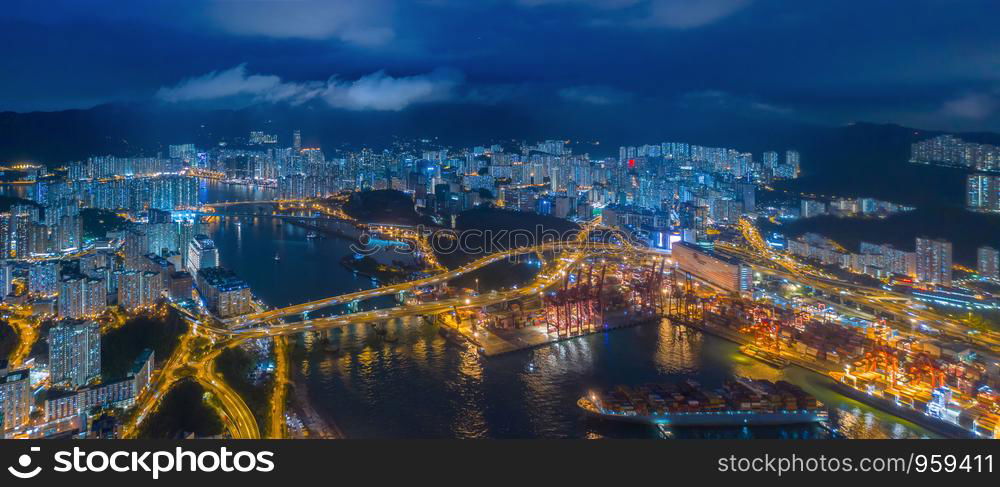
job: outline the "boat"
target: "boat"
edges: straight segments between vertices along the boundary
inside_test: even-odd
[[[306,234],[306,238],[309,239],[314,239],[319,237],[318,233],[314,231],[311,231]]]
[[[940,435],[951,438],[1000,438],[1000,427],[989,427],[990,423],[986,420],[978,421],[975,415],[963,412],[949,399],[950,391],[943,388],[933,391],[929,395],[907,390],[903,387],[886,387],[883,380],[877,374],[862,372],[829,372],[830,377],[834,380],[834,389],[841,394],[878,409],[912,422]]]
[[[586,414],[603,419],[661,426],[737,426],[806,424],[822,422],[828,420],[828,413],[820,402],[797,386],[785,381],[776,382],[740,378],[728,380],[720,390],[707,390],[691,379],[677,383],[651,384],[637,387],[619,386],[605,394],[593,393],[579,399],[577,404]]]
[[[277,262],[280,262],[280,256],[276,253],[275,258],[274,256],[274,260]]]
[[[753,345],[748,344],[740,347],[740,352],[750,357],[754,358],[771,366],[780,369],[787,367],[790,363],[790,361],[775,353],[761,349]]]

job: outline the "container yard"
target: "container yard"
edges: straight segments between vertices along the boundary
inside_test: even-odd
[[[779,307],[761,300],[755,301],[738,297],[688,291],[686,300],[695,300],[696,304],[672,308],[671,318],[741,343],[741,353],[775,367],[793,363],[832,376],[841,393],[951,437],[1000,438],[1000,403],[997,392],[997,365],[966,346],[933,340],[891,327],[881,321],[848,321],[832,319],[829,310],[813,306]]]

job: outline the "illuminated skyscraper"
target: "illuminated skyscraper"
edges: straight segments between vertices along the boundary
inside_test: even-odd
[[[34,400],[31,389],[28,370],[19,370],[8,373],[0,371],[0,421],[0,431],[9,430],[27,424]]]
[[[58,300],[58,306],[59,316],[78,319],[95,316],[103,312],[107,305],[107,288],[103,279],[81,276],[69,276],[60,282],[60,292]]]
[[[916,242],[917,266],[917,279],[921,282],[948,286],[952,285],[952,246],[950,242],[922,237],[917,237]]]
[[[791,168],[791,173],[793,178],[797,178],[800,173],[800,155],[798,151],[792,150],[787,150],[786,153],[786,157],[785,164]]]
[[[28,288],[30,293],[36,295],[51,295],[58,292],[58,263],[55,261],[43,261],[34,263],[29,267],[28,280]]]
[[[193,275],[197,275],[198,270],[202,269],[215,267],[219,265],[219,254],[214,242],[206,235],[200,234],[195,236],[190,242],[188,248],[187,270]]]
[[[100,376],[101,358],[100,333],[99,325],[93,321],[64,321],[50,330],[48,340],[50,377],[52,384],[60,384],[67,383],[75,387],[83,385]]]
[[[1000,212],[1000,176],[984,174],[971,174],[967,176],[966,193],[966,203],[969,210]]]
[[[977,249],[977,271],[982,277],[995,280],[1000,280],[1000,251],[994,248],[988,246],[984,246]]]
[[[0,260],[0,302],[10,294],[12,287],[12,267],[8,261],[4,260]]]

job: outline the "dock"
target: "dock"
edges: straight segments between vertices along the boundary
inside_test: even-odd
[[[451,341],[468,344],[477,348],[481,355],[488,357],[530,349],[584,336],[596,334],[616,329],[626,328],[660,321],[663,316],[657,315],[630,317],[609,317],[603,327],[593,327],[574,334],[562,335],[548,332],[545,326],[528,326],[517,328],[496,329],[480,327],[473,328],[472,324],[466,321],[456,324],[453,317],[448,313],[437,316],[436,322],[440,325],[440,333]]]

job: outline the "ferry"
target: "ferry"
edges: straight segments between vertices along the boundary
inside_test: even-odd
[[[756,359],[778,369],[782,369],[786,367],[790,364],[789,360],[784,358],[779,355],[759,348],[754,345],[745,345],[740,347],[740,352],[748,356]]]
[[[606,394],[592,393],[578,400],[578,406],[587,414],[604,419],[653,425],[696,426],[790,425],[825,422],[829,414],[820,402],[797,386],[784,381],[775,382],[739,378],[727,381],[720,390],[706,390],[693,380],[687,380],[677,383],[653,384],[636,387],[618,386]]]

